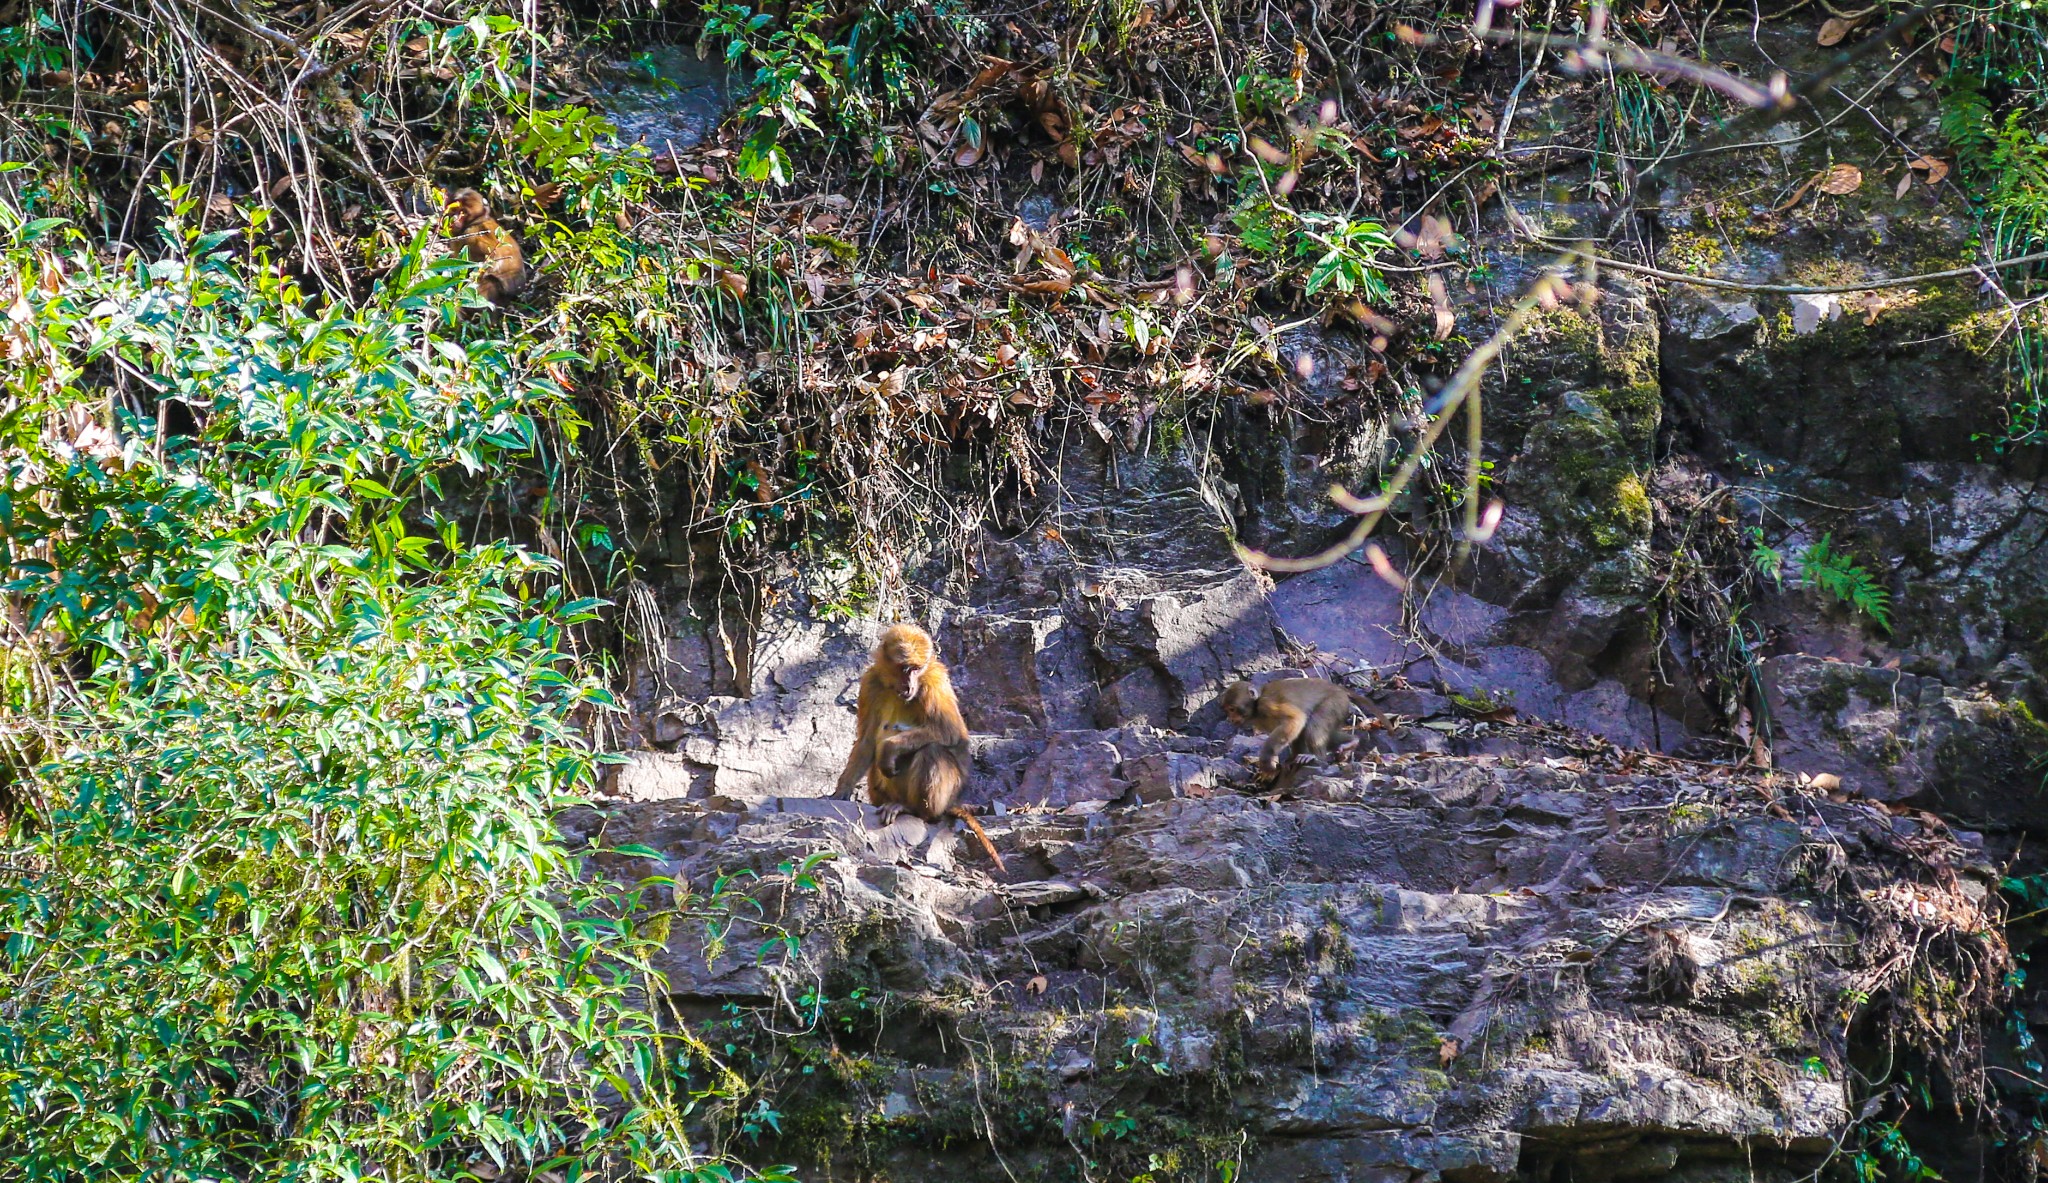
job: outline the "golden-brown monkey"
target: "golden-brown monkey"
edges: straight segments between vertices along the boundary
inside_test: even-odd
[[[521,248],[511,234],[496,221],[486,200],[474,189],[464,188],[451,194],[443,210],[452,214],[454,234],[448,242],[453,247],[465,250],[469,259],[483,265],[477,281],[479,294],[495,305],[502,306],[526,287],[531,277]]]
[[[899,624],[885,630],[861,679],[857,704],[857,739],[832,796],[849,800],[856,784],[865,776],[871,801],[889,817],[906,811],[932,824],[952,817],[967,823],[999,870],[1007,868],[971,811],[958,803],[971,759],[967,732],[945,665],[939,661],[931,637],[915,625]]]
[[[1249,681],[1238,681],[1227,688],[1220,701],[1225,715],[1234,725],[1251,727],[1267,736],[1257,759],[1258,772],[1268,777],[1279,773],[1282,753],[1292,752],[1294,765],[1306,764],[1315,757],[1349,753],[1359,742],[1355,734],[1339,745],[1338,736],[1349,729],[1354,711],[1364,710],[1345,687],[1321,678],[1286,678],[1269,683],[1262,689],[1255,689]]]

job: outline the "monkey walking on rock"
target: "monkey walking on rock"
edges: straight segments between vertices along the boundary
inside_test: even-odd
[[[1242,679],[1228,687],[1221,698],[1222,710],[1231,723],[1258,731],[1266,736],[1255,764],[1262,779],[1280,776],[1282,755],[1292,753],[1289,770],[1311,763],[1316,757],[1347,756],[1357,748],[1361,737],[1350,727],[1355,714],[1362,714],[1384,726],[1383,718],[1359,701],[1348,689],[1324,678],[1281,678],[1258,690]],[[1350,735],[1340,743],[1337,738],[1348,731]]]
[[[1000,872],[1007,867],[969,808],[958,803],[971,759],[967,730],[945,666],[938,658],[931,637],[915,625],[899,624],[885,630],[858,685],[856,741],[832,797],[850,800],[855,785],[865,776],[871,801],[890,819],[906,811],[931,824],[955,818],[971,828]]]

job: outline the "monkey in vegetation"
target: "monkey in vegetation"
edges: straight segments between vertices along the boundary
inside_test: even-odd
[[[511,234],[496,221],[484,197],[474,189],[464,188],[451,194],[443,210],[454,215],[453,228],[456,233],[448,240],[451,246],[466,251],[469,260],[483,265],[477,281],[479,294],[500,308],[528,286],[531,276],[521,248]]]
[[[861,679],[857,698],[857,739],[832,796],[850,800],[855,785],[865,776],[871,801],[890,819],[905,811],[933,824],[954,817],[971,828],[1000,872],[1007,868],[970,809],[958,803],[971,759],[967,731],[945,666],[938,658],[931,637],[915,625],[899,624],[885,630]]]
[[[1227,688],[1220,703],[1227,718],[1238,727],[1248,726],[1267,736],[1255,763],[1261,776],[1272,777],[1281,772],[1281,755],[1291,752],[1293,766],[1305,765],[1318,756],[1349,755],[1360,742],[1355,732],[1340,745],[1338,737],[1349,729],[1355,711],[1376,717],[1376,712],[1367,711],[1345,687],[1321,678],[1286,678],[1269,683],[1262,689],[1255,689],[1250,682],[1241,680]]]

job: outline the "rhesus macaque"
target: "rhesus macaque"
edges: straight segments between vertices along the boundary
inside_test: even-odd
[[[971,759],[967,732],[945,665],[939,661],[931,637],[915,625],[899,624],[885,630],[861,679],[857,704],[857,739],[832,796],[850,800],[855,785],[865,776],[871,801],[889,820],[906,811],[932,824],[951,817],[967,823],[999,870],[1007,868],[971,811],[958,803]]]
[[[484,265],[477,281],[479,293],[494,305],[502,306],[526,287],[531,277],[521,248],[511,234],[496,221],[486,200],[474,189],[465,188],[452,193],[443,210],[455,214],[452,227],[457,233],[448,241],[451,246],[465,250],[469,259]]]
[[[1359,737],[1354,733],[1340,745],[1337,737],[1349,730],[1354,711],[1364,711],[1345,687],[1321,678],[1286,678],[1269,683],[1262,689],[1255,689],[1250,682],[1240,680],[1226,689],[1220,702],[1227,718],[1236,726],[1249,727],[1267,735],[1256,762],[1260,775],[1270,777],[1279,773],[1282,754],[1291,752],[1293,766],[1305,765],[1318,756],[1347,755],[1358,746]]]

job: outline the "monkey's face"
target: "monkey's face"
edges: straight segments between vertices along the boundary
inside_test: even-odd
[[[444,213],[454,215],[454,220],[461,226],[488,216],[488,206],[482,195],[472,189],[464,189],[450,196],[444,207]]]
[[[1241,726],[1252,716],[1256,702],[1256,693],[1247,682],[1238,682],[1227,688],[1221,699],[1221,706],[1226,719],[1234,725]]]
[[[888,664],[893,683],[892,688],[907,702],[915,702],[924,688],[924,682],[929,665],[899,657]]]

